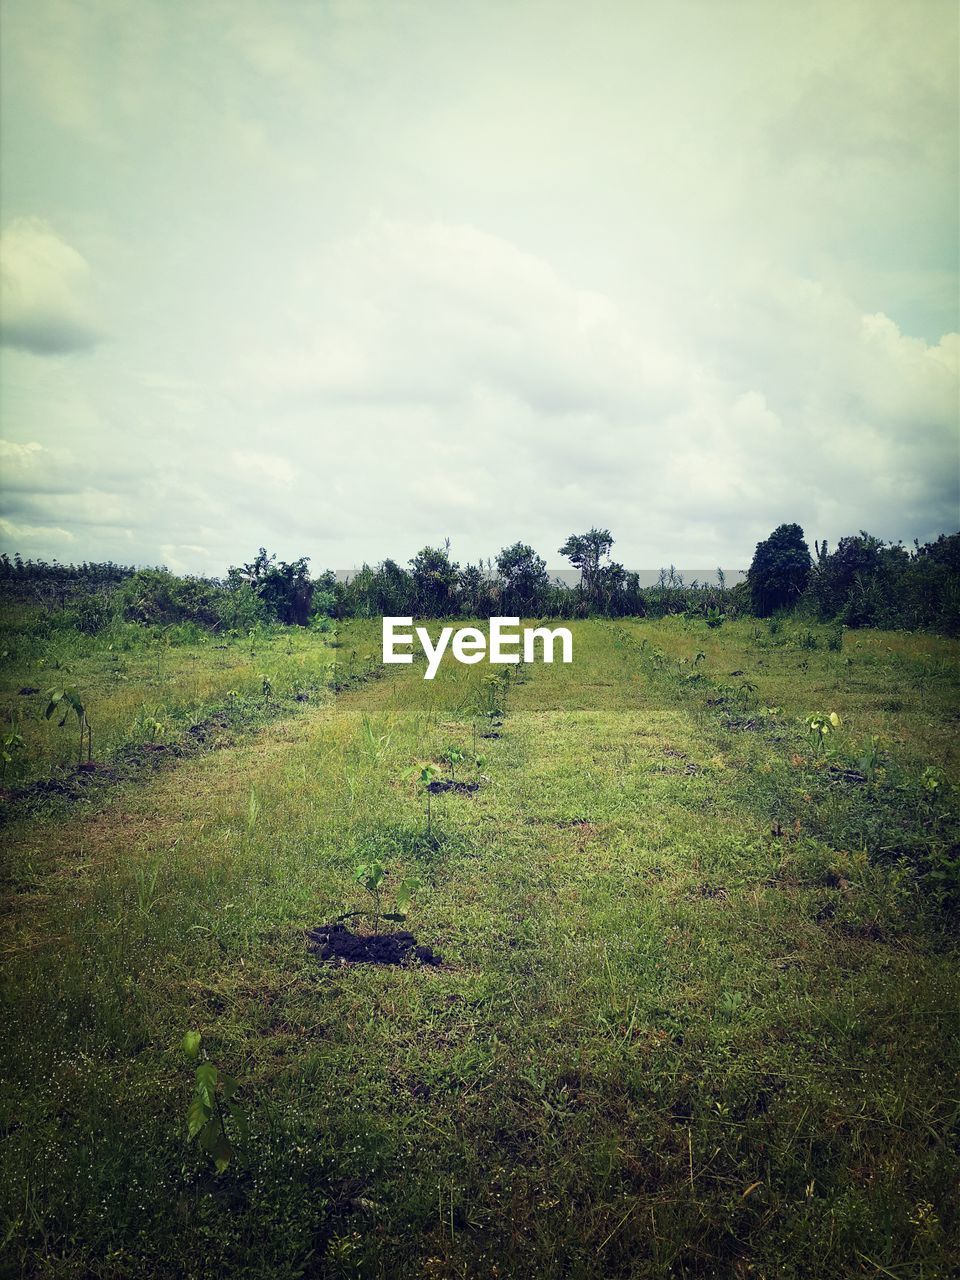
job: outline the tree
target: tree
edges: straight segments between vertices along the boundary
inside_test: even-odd
[[[307,570],[309,558],[303,557],[291,563],[280,561],[261,547],[255,560],[241,568],[231,567],[228,572],[228,583],[232,588],[247,583],[277,620],[284,624],[306,626],[309,622],[313,589]]]
[[[457,588],[461,609],[466,617],[489,617],[491,600],[489,575],[482,564],[472,564],[468,563],[459,571]]]
[[[502,607],[505,615],[534,616],[539,610],[548,581],[545,561],[528,545],[518,542],[501,550],[495,562],[502,587]]]
[[[802,528],[796,524],[780,525],[765,541],[758,543],[747,577],[753,610],[759,617],[769,616],[777,610],[795,605],[806,588],[811,572],[811,558]]]
[[[589,532],[579,535],[571,535],[559,550],[559,554],[565,556],[581,573],[581,589],[584,599],[589,603],[596,603],[598,591],[601,562],[609,553],[614,543],[610,530],[591,528]]]
[[[442,617],[447,615],[454,604],[459,565],[450,561],[449,552],[449,542],[442,548],[425,547],[410,561],[413,583],[415,608],[420,617]]]

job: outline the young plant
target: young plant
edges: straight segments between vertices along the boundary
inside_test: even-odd
[[[92,758],[92,731],[86,710],[76,689],[72,688],[56,688],[48,691],[48,704],[45,710],[45,718],[50,719],[57,710],[62,711],[59,727],[64,727],[71,710],[76,716],[79,726],[78,767],[83,761],[84,742],[86,739],[88,763]]]
[[[374,900],[374,933],[378,933],[382,902],[382,888],[386,875],[386,868],[378,861],[360,864],[355,868],[354,878],[357,883],[361,885]]]
[[[804,723],[810,736],[814,746],[815,753],[821,753],[825,751],[826,740],[830,733],[838,729],[842,723],[840,716],[835,712],[813,714],[806,717]]]
[[[865,749],[863,754],[857,762],[859,768],[868,781],[873,781],[879,776],[883,777],[881,741],[879,735],[872,735],[869,744]]]
[[[421,770],[420,777],[420,781],[424,788],[426,797],[427,831],[428,839],[431,834],[431,792],[430,785],[436,777],[436,769],[431,765],[427,765]]]
[[[14,730],[3,737],[0,752],[0,784],[5,779],[7,768],[18,763],[25,749],[25,743],[23,737]]]
[[[230,1136],[231,1128],[239,1141],[245,1141],[248,1135],[247,1121],[236,1100],[239,1090],[237,1081],[219,1070],[204,1054],[201,1032],[193,1030],[186,1033],[181,1047],[188,1060],[196,1063],[194,1089],[187,1113],[188,1141],[197,1140],[202,1149],[213,1159],[218,1174],[224,1172],[236,1154],[236,1148]]]
[[[412,876],[404,878],[396,888],[396,912],[382,912],[384,886],[388,873],[383,864],[377,860],[357,865],[354,875],[355,881],[359,884],[370,894],[374,901],[374,933],[378,935],[380,919],[401,922],[405,920],[413,896],[421,886],[419,879]],[[352,914],[370,914],[361,912]]]
[[[480,770],[485,766],[487,759],[484,755],[480,754],[480,755],[475,756],[475,770],[478,778],[479,778]]]
[[[455,747],[451,747],[441,755],[440,759],[450,767],[451,781],[455,780],[455,769],[456,765],[461,764],[465,759],[463,751]]]

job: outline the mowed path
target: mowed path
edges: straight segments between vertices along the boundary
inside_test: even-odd
[[[500,738],[480,740],[488,780],[475,795],[433,801],[435,840],[427,844],[418,766],[454,744],[473,752],[473,720],[466,711],[486,671],[446,666],[434,683],[405,668],[248,741],[158,776],[96,815],[19,831],[5,933],[7,1255],[31,1275],[469,1276],[942,1275],[953,1258],[958,978],[951,952],[909,924],[891,878],[798,831],[774,835],[770,812],[750,799],[750,771],[777,764],[775,745],[741,744],[651,683],[605,624],[578,624],[574,667],[537,667],[510,690]],[[441,969],[323,968],[305,950],[302,930],[362,904],[352,869],[369,857],[424,880],[408,925],[445,957]],[[242,1159],[218,1181],[183,1139],[191,1076],[176,1049],[187,1027],[202,1029],[211,1058],[243,1081],[252,1131]],[[833,925],[846,914],[877,922],[876,933]]]

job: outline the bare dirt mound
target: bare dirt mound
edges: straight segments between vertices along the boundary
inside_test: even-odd
[[[306,931],[307,948],[322,960],[343,963],[360,963],[401,965],[417,961],[422,964],[436,966],[443,960],[430,946],[418,945],[414,935],[406,931],[367,935],[354,934],[341,922],[321,925]]]

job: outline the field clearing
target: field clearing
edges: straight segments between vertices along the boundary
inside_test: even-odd
[[[958,643],[934,637],[851,632],[832,650],[830,629],[671,620],[574,623],[574,664],[527,666],[501,690],[488,667],[445,664],[431,683],[419,663],[336,694],[322,689],[333,654],[366,664],[380,637],[372,624],[346,623],[335,637],[277,634],[251,657],[248,642],[168,650],[166,705],[210,704],[236,687],[253,697],[266,666],[289,697],[302,666],[312,684],[307,708],[85,804],[7,827],[3,944],[2,1260],[9,1274],[51,1277],[692,1277],[949,1276],[960,1264],[960,978],[948,862],[957,838]],[[375,857],[398,879],[412,873],[423,881],[404,926],[443,955],[441,967],[329,967],[307,951],[303,931],[365,904],[353,869]],[[222,1176],[185,1133],[193,1072],[179,1045],[186,1030],[198,1028],[213,1062],[239,1079],[251,1134]],[[138,705],[154,697],[149,654],[136,654],[121,682],[93,643],[72,658],[78,681],[104,667],[90,707],[121,743]],[[429,838],[420,769],[456,747],[467,757],[457,772],[479,789],[432,796]],[[58,733],[46,720],[30,743],[30,776],[38,776]],[[832,710],[843,719],[820,749],[799,718]],[[4,674],[5,702],[34,670],[19,657]],[[475,714],[496,698],[504,716]]]
[[[163,740],[185,724],[226,701],[262,697],[265,678],[274,697],[293,697],[328,684],[338,656],[322,635],[296,628],[261,628],[245,637],[213,635],[197,627],[145,628],[120,623],[106,636],[88,636],[74,632],[51,633],[35,623],[37,611],[6,609],[1,616],[8,654],[0,667],[0,701],[6,725],[24,738],[26,768],[16,780],[29,781],[75,764],[79,753],[76,720],[71,714],[61,728],[61,714],[45,717],[48,690],[74,685],[82,694],[92,723],[95,758],[109,757],[124,745]]]

